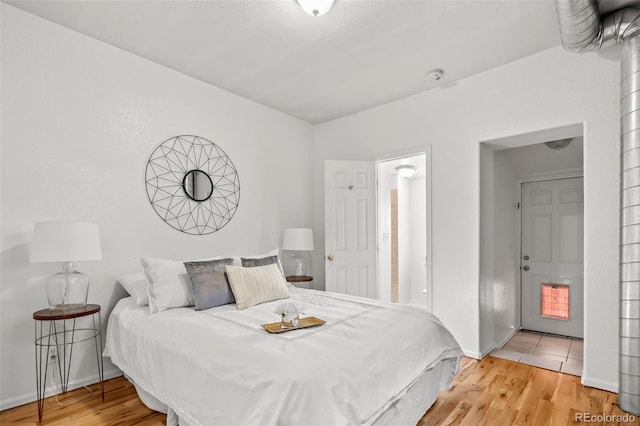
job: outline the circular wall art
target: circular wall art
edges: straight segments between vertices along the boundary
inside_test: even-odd
[[[155,149],[151,155],[146,168],[146,190],[151,204],[156,212],[167,224],[184,233],[198,235],[213,233],[224,227],[232,218],[238,207],[240,195],[240,187],[238,174],[232,162],[225,152],[212,142],[202,137],[189,135],[180,135],[166,140]]]

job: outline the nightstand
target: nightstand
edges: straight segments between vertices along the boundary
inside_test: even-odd
[[[286,280],[291,283],[295,286],[301,288],[309,289],[313,289],[313,283],[312,285],[313,277],[309,276],[295,276],[291,275],[293,276],[286,276]]]
[[[74,344],[94,340],[97,360],[98,374],[101,386],[102,399],[104,403],[104,375],[103,370],[100,305],[91,304],[67,308],[43,309],[32,314],[35,321],[36,378],[37,382],[38,418],[42,420],[48,369],[51,367],[51,374],[57,374],[60,379],[60,386],[63,393],[67,392]],[[85,325],[77,319],[87,317]],[[51,351],[55,351],[55,358],[50,356]],[[48,323],[48,330],[44,323]]]

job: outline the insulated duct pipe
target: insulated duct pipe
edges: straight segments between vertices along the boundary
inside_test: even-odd
[[[622,166],[621,182],[620,283],[619,357],[619,407],[626,411],[640,416],[640,37],[632,37],[623,43],[621,70],[621,143]]]
[[[621,195],[620,256],[619,344],[619,390],[618,403],[621,409],[640,416],[640,38],[640,9],[629,7],[615,11],[601,18],[596,0],[555,0],[560,27],[563,47],[567,50],[583,53],[622,43],[621,80]]]
[[[640,38],[632,37],[624,42],[622,50],[621,100],[620,98],[622,142],[621,150],[622,160],[620,207],[620,312],[619,374],[618,404],[624,411],[640,415],[640,111]]]

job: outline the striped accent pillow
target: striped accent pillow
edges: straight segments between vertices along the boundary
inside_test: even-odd
[[[229,283],[236,300],[236,306],[239,311],[255,305],[275,300],[289,298],[289,291],[285,279],[276,263],[263,266],[251,267],[244,267],[229,265],[225,266]]]

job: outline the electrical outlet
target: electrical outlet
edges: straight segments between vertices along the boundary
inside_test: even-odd
[[[49,361],[49,362],[53,362],[57,361],[58,357],[58,354],[57,347],[53,346],[55,347],[49,347],[48,357]]]

